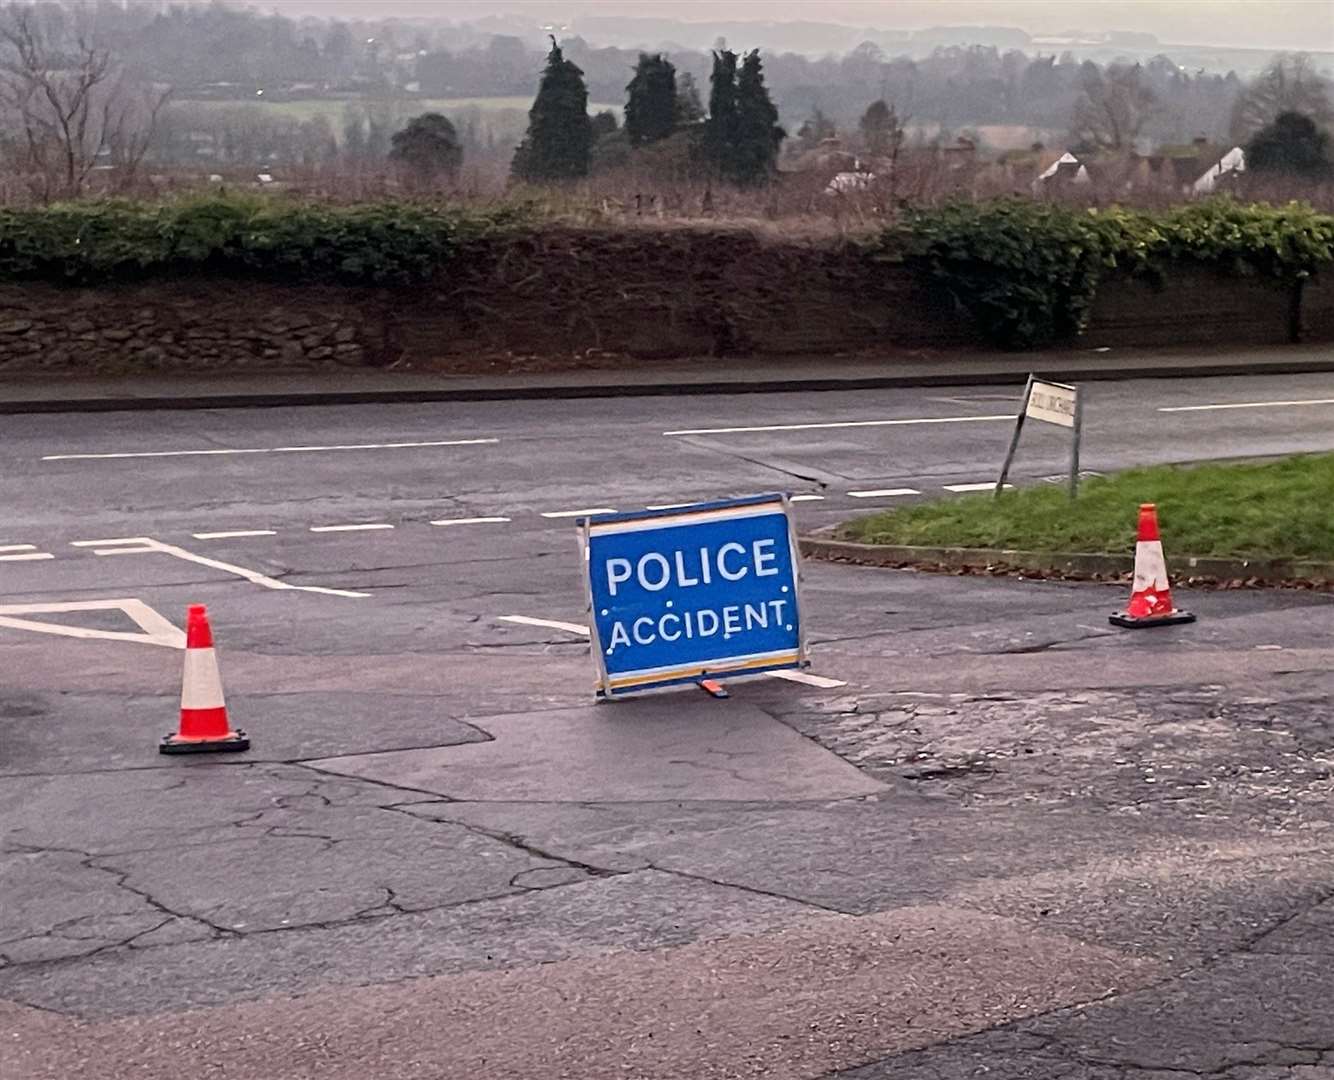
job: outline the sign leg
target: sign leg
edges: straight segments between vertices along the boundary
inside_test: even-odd
[[[994,497],[999,498],[1004,488],[1013,459],[1016,453],[1025,419],[1035,377],[1030,373],[1028,377],[1011,439],[994,492]]]
[[[1074,423],[1072,431],[1072,440],[1069,482],[1069,493],[1072,500],[1076,500],[1078,493],[1082,428],[1083,394],[1077,394],[1075,402],[1075,410]]]

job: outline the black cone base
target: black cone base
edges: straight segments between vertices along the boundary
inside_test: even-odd
[[[240,730],[235,730],[220,738],[203,740],[198,739],[184,740],[174,733],[164,736],[159,745],[159,753],[164,754],[187,754],[221,752],[236,752],[245,751],[250,748],[250,741],[245,732]]]
[[[1196,622],[1196,616],[1192,613],[1179,610],[1175,610],[1169,614],[1149,617],[1134,617],[1124,613],[1113,614],[1109,618],[1109,622],[1113,625],[1125,628],[1134,629],[1191,623]]]

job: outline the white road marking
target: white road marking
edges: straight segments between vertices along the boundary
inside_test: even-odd
[[[145,542],[148,538],[138,537],[123,537],[119,538],[93,539],[72,541],[70,546],[81,547],[94,547]]]
[[[983,482],[979,483],[975,483],[948,485],[943,485],[944,490],[956,493],[963,493],[989,491],[995,489],[995,482]],[[1013,485],[1007,483],[1003,486],[1007,489],[1012,489]]]
[[[515,615],[497,617],[499,621],[517,624],[562,630],[586,638],[590,638],[590,631],[586,626],[566,622]],[[847,685],[846,682],[795,670],[785,670],[766,673],[771,676],[820,688],[829,689]]]
[[[554,620],[549,620],[517,615],[499,616],[499,621],[517,624],[558,629],[587,638],[591,635],[587,626]]]
[[[665,504],[647,505],[645,509],[651,511],[662,511],[685,508],[697,504],[691,503],[676,503],[674,504]]]
[[[607,515],[616,513],[614,508],[592,508],[575,510],[542,512],[540,516],[550,519],[585,517],[601,515]]]
[[[434,520],[429,523],[434,526],[468,525],[477,524],[508,523],[513,519],[506,516],[468,517]]]
[[[387,523],[363,523],[357,524],[314,526],[310,527],[309,531],[316,533],[350,532],[361,531],[388,530],[394,529],[394,525]]]
[[[0,545],[0,553],[33,551],[36,551],[36,545],[27,544]]]
[[[1334,405],[1334,397],[1324,399],[1308,399],[1234,403],[1220,403],[1190,406],[1166,407],[1159,407],[1157,411],[1168,413],[1241,409],[1314,406]]]
[[[53,554],[37,552],[32,552],[28,553],[0,555],[0,561],[26,561],[47,560],[56,558]]]
[[[826,496],[814,494],[798,494],[790,497],[790,502],[823,501]]]
[[[825,689],[830,689],[845,686],[847,682],[796,670],[781,670],[769,673],[772,677]]]
[[[918,495],[922,493],[918,490],[911,488],[892,488],[890,489],[877,489],[846,492],[849,497],[856,498],[864,498],[887,497]]]
[[[86,639],[103,639],[155,645],[184,650],[186,642],[185,634],[153,609],[138,599],[126,599],[24,604],[0,606],[0,626],[37,632]],[[121,610],[142,629],[142,634],[72,626],[12,616],[46,613],[50,614],[106,610]]]
[[[164,543],[149,537],[130,537],[114,539],[74,541],[71,546],[93,548],[96,555],[126,555],[152,553],[168,554],[186,561],[216,569],[242,578],[262,587],[278,590],[300,591],[351,598],[367,598],[368,593],[314,586],[303,586],[286,583],[251,570],[195,554],[177,546]]]
[[[231,531],[196,533],[191,535],[196,539],[205,540],[226,539],[277,535],[276,530],[237,530]]]
[[[289,446],[266,448],[218,448],[166,451],[58,454],[42,456],[42,461],[133,459],[142,458],[161,458],[199,456],[219,456],[396,449],[445,447],[495,444],[500,441],[496,437],[471,439],[403,442],[396,443]]]
[[[994,414],[988,415],[924,418],[894,419],[811,423],[673,430],[664,432],[664,436],[678,436],[735,433],[812,430],[958,423],[1015,421],[1015,414]]]

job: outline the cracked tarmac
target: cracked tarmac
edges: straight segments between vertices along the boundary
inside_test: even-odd
[[[171,649],[0,632],[0,1075],[18,1080],[209,1077],[243,1080],[450,1078],[782,1078],[1074,1080],[1317,1080],[1334,1077],[1334,646],[1334,607],[1328,595],[1239,591],[1183,594],[1200,623],[1141,635],[1105,629],[1121,589],[810,564],[804,591],[818,672],[848,683],[830,691],[767,680],[736,684],[727,703],[690,692],[595,708],[586,642],[496,619],[512,612],[577,622],[580,589],[569,530],[449,536],[401,530],[391,538],[244,539],[220,556],[290,581],[372,591],[367,600],[267,591],[164,558],[74,559],[6,568],[6,596],[134,595],[173,616],[189,601],[211,605],[233,720],[252,734],[253,751],[228,761],[161,758],[155,742],[175,721],[180,654]]]

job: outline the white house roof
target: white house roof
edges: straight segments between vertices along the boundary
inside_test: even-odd
[[[862,171],[845,171],[837,174],[832,178],[826,190],[830,193],[841,193],[867,189],[875,178],[873,173]]]
[[[1071,153],[1067,151],[1038,176],[1037,180],[1045,180],[1055,176],[1063,165],[1079,164],[1078,159]]]
[[[1206,194],[1213,192],[1219,180],[1228,173],[1243,173],[1246,167],[1244,150],[1240,147],[1232,147],[1219,161],[1196,180],[1192,186],[1195,193]]]

